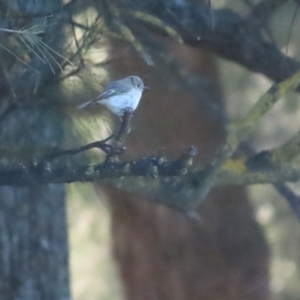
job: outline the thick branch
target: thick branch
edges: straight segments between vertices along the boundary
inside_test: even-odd
[[[73,162],[52,161],[33,165],[18,164],[9,167],[4,164],[0,164],[0,185],[17,185],[21,186],[54,183],[91,182],[101,180],[104,182],[113,184],[125,190],[132,192],[136,192],[144,195],[152,201],[166,205],[179,210],[190,211],[199,205],[199,196],[202,192],[203,182],[207,176],[207,170],[191,171],[186,173],[186,169],[195,154],[195,150],[192,146],[176,160],[168,162],[160,157],[150,157],[128,162],[107,162],[96,164],[77,165]],[[246,185],[253,184],[274,183],[290,181],[296,181],[300,179],[300,164],[294,163],[280,162],[277,157],[275,162],[272,159],[271,153],[264,152],[256,155],[247,160],[243,159],[230,160],[225,163],[214,178],[211,186],[228,185]]]
[[[196,152],[194,147],[190,147],[187,151],[182,154],[177,160],[169,162],[163,159],[154,156],[127,162],[112,162],[108,161],[98,164],[93,164],[79,165],[75,162],[70,160],[62,161],[62,157],[58,160],[50,160],[46,159],[39,163],[35,162],[30,164],[20,163],[16,164],[0,163],[0,185],[36,185],[50,183],[90,182],[102,179],[113,178],[117,178],[125,176],[142,176],[146,177],[171,176],[177,176],[185,172]]]
[[[190,4],[186,3],[184,6],[175,4],[168,7],[167,11],[159,10],[159,18],[167,25],[175,29],[185,43],[194,47],[203,48],[207,49],[226,59],[237,63],[245,67],[251,71],[261,73],[276,82],[281,82],[296,72],[300,67],[300,63],[282,53],[277,46],[265,40],[262,35],[260,29],[250,16],[245,18],[227,9],[214,9],[208,6]],[[279,6],[283,1],[277,1],[272,6]],[[152,13],[150,8],[149,13],[158,16],[158,11]],[[252,12],[255,14],[261,14],[259,8],[257,12]],[[146,35],[143,30],[141,38]],[[132,22],[132,16],[127,22]],[[147,26],[146,18],[143,23]],[[130,27],[141,28],[133,25]]]
[[[200,47],[204,47],[216,53],[224,58],[238,63],[252,71],[261,73],[276,82],[281,82],[293,74],[300,68],[300,63],[285,55],[279,50],[277,46],[264,40],[260,32],[250,19],[245,20],[241,17],[231,11],[225,9],[212,11],[213,19],[208,17],[210,13],[208,8],[206,12],[204,8],[201,11],[193,9],[189,11],[190,17],[190,22],[183,22],[183,26],[193,33],[192,35],[187,33],[182,27],[178,26],[178,30],[180,30],[183,40],[188,44]],[[178,8],[174,11],[176,15],[182,14]]]

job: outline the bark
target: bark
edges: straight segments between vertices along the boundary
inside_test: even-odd
[[[70,299],[68,265],[68,255],[65,200],[65,194],[63,186],[59,185],[50,185],[48,186],[36,186],[20,188],[4,187],[0,188],[0,251],[1,255],[0,266],[0,289],[1,299],[6,300],[39,300]]]
[[[0,187],[0,298],[6,300],[37,300],[70,299],[68,265],[68,244],[66,222],[65,189],[63,185],[36,185],[33,181],[29,187]],[[40,147],[60,146],[63,135],[61,114],[50,110],[46,112],[42,109],[31,111],[20,109],[21,105],[25,103],[41,103],[43,98],[50,97],[47,93],[47,86],[55,76],[53,72],[59,70],[57,63],[51,71],[49,64],[49,55],[44,52],[42,61],[36,52],[31,52],[26,59],[27,63],[18,61],[11,53],[2,49],[0,61],[0,84],[1,106],[1,120],[0,135],[1,143],[9,149],[16,147],[22,149],[30,146],[33,152]],[[28,28],[39,23],[40,17],[53,12],[61,7],[61,0],[49,0],[39,1],[29,0],[21,3],[17,1],[1,1],[1,10],[0,17],[3,26],[21,27]],[[64,32],[54,25],[46,27],[41,37],[49,46],[59,52],[64,39]],[[3,33],[1,43],[5,42],[12,51],[25,56],[27,49],[23,43],[10,43],[10,36]],[[5,115],[5,109],[11,104],[15,104],[16,109],[11,110]],[[40,96],[44,91],[46,95]],[[60,93],[56,88],[56,94]]]
[[[58,184],[54,185],[35,185],[33,181],[30,187],[1,187],[0,192],[0,287],[1,299],[39,300],[66,299],[70,299],[68,267],[68,245],[66,221],[65,192],[64,186]],[[54,117],[55,113],[44,114],[40,112],[31,112],[19,111],[11,115],[2,127],[1,134],[1,139],[9,145],[11,143],[20,145],[29,144],[38,146],[42,144],[47,145],[60,142],[62,135],[61,123]]]

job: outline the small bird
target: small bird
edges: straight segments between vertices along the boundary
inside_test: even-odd
[[[121,117],[123,115],[126,108],[130,108],[134,111],[137,107],[141,98],[143,90],[148,88],[144,84],[141,78],[137,76],[129,76],[123,79],[111,82],[97,98],[93,100],[84,103],[77,108],[81,109],[90,105],[98,104],[102,104],[106,106],[111,112]]]

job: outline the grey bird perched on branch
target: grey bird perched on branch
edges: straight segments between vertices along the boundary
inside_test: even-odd
[[[130,108],[134,111],[137,107],[141,98],[143,90],[148,88],[144,84],[141,78],[137,76],[130,76],[123,79],[111,82],[97,98],[93,100],[84,103],[77,108],[81,109],[91,105],[98,104],[102,104],[106,106],[111,112],[119,116],[123,116],[124,112],[126,108]]]

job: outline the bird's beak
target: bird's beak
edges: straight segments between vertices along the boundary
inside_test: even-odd
[[[144,85],[143,89],[151,89],[149,87],[145,86]]]

